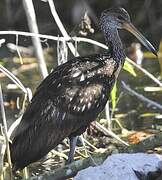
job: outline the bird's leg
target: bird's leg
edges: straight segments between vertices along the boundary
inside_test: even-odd
[[[77,142],[78,136],[73,137],[72,135],[70,138],[69,136],[70,144],[70,150],[68,155],[68,159],[66,164],[70,164],[73,160],[75,151],[76,144]]]

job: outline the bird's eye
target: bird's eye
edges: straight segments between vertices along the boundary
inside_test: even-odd
[[[118,18],[120,20],[124,20],[123,16],[119,15]]]

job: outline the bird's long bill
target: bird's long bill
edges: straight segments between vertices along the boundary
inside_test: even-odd
[[[130,23],[124,23],[123,26],[123,28],[127,30],[137,37],[144,46],[150,51],[157,56],[157,52],[153,46],[140,32]]]

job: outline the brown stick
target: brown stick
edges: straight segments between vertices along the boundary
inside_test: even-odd
[[[38,30],[37,24],[36,21],[36,17],[33,4],[32,0],[23,0],[23,3],[27,18],[30,31],[37,34],[39,33]],[[42,78],[45,78],[48,74],[47,68],[46,65],[43,54],[42,45],[41,47],[40,39],[37,37],[33,37],[32,39],[35,50],[36,56],[38,60],[40,70]]]

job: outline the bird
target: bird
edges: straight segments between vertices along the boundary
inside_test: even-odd
[[[118,29],[126,29],[135,35],[147,49],[151,51],[157,56],[157,53],[155,49],[149,41],[132,25],[129,14],[124,8],[117,7],[104,10],[101,14],[100,21],[100,25],[108,50],[102,53],[76,57],[57,67],[43,80],[37,88],[35,93],[31,101],[24,112],[21,122],[17,127],[13,136],[12,141],[10,144],[11,158],[13,167],[13,171],[21,170],[30,164],[37,161],[43,157],[66,138],[69,138],[70,145],[70,149],[68,157],[68,163],[72,163],[78,136],[85,132],[92,121],[95,121],[98,116],[103,110],[109,98],[110,93],[122,67],[126,56],[118,33]]]

